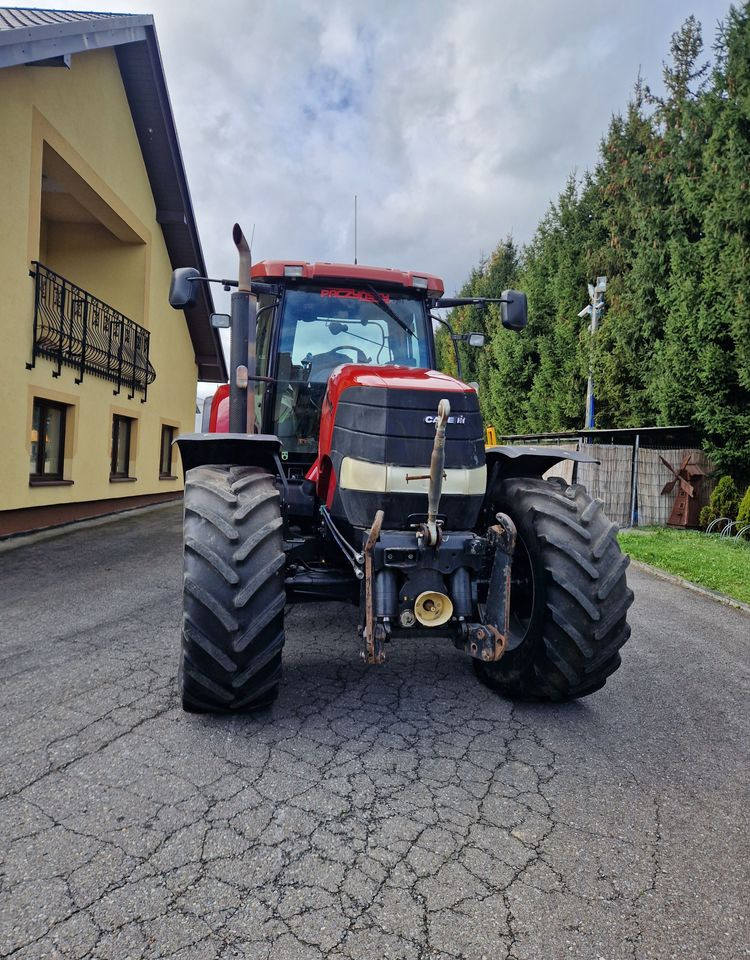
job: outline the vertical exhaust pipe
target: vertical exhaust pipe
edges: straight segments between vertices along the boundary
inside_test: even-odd
[[[233,238],[239,257],[238,291],[231,295],[231,336],[229,430],[234,433],[255,433],[255,401],[254,380],[256,369],[256,308],[251,293],[251,253],[249,245],[239,224],[234,223]]]
[[[239,266],[238,291],[249,293],[251,292],[251,282],[250,278],[251,262],[251,253],[249,245],[239,224],[235,223],[233,227],[233,240],[237,249],[239,257]]]

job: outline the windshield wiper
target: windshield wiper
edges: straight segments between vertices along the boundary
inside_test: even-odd
[[[400,318],[374,287],[368,285],[367,288],[371,294],[375,297],[376,302],[381,308],[385,312],[394,320],[398,323],[401,328],[412,337],[416,337],[415,333],[409,327],[402,318]]]

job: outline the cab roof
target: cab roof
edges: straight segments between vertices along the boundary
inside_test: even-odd
[[[251,277],[258,280],[279,281],[302,280],[347,282],[359,284],[389,285],[410,289],[434,298],[440,298],[444,292],[444,284],[440,278],[431,274],[354,264],[284,260],[265,260],[252,264]]]

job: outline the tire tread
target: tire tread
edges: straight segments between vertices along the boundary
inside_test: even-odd
[[[590,498],[582,485],[572,484],[563,490],[560,482],[531,478],[513,478],[500,483],[493,507],[509,514],[525,537],[533,541],[529,554],[535,573],[535,604],[529,631],[517,648],[508,651],[497,663],[475,665],[482,680],[506,695],[565,701],[587,695],[601,688],[621,663],[620,650],[631,634],[626,618],[634,593],[628,588],[625,573],[630,558],[621,553],[616,537],[618,528],[604,513],[602,501]]]
[[[201,712],[222,712],[255,709],[268,705],[276,696],[281,675],[281,658],[285,637],[283,624],[285,600],[283,570],[285,562],[279,494],[272,475],[257,467],[203,466],[187,472],[185,490],[184,610],[179,684],[184,709]]]

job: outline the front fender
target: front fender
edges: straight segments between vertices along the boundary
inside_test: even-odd
[[[492,491],[497,483],[507,478],[524,476],[539,478],[554,465],[566,459],[586,463],[600,463],[597,459],[582,452],[547,446],[521,446],[506,445],[486,448],[486,458],[488,473],[488,492]]]
[[[197,466],[214,465],[259,466],[274,474],[278,473],[277,462],[281,446],[280,440],[275,435],[227,433],[194,433],[180,436],[176,441],[180,451],[184,473]]]

